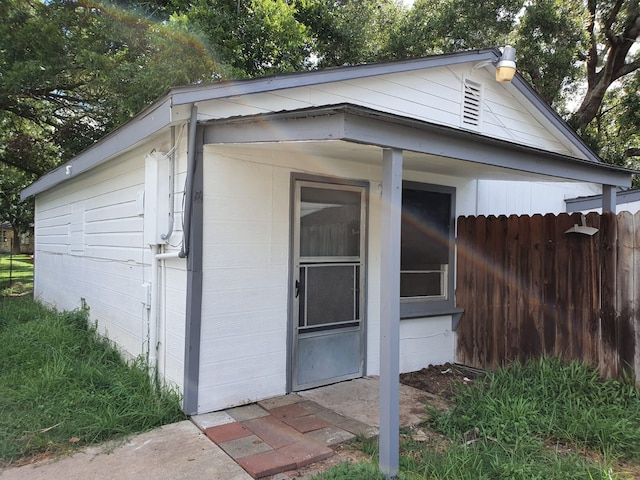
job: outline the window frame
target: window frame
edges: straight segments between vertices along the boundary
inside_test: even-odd
[[[402,187],[403,191],[406,189],[448,194],[450,198],[449,241],[448,263],[446,285],[447,297],[443,299],[439,297],[432,298],[426,297],[400,297],[400,319],[445,315],[457,313],[460,310],[455,308],[455,292],[454,288],[455,284],[455,223],[456,189],[455,187],[410,181],[403,181]]]

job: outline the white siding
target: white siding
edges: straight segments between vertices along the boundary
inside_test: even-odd
[[[201,119],[221,118],[291,110],[310,107],[350,103],[398,115],[455,128],[461,128],[462,94],[462,84],[465,77],[483,85],[484,94],[482,116],[483,120],[478,132],[489,137],[569,155],[583,157],[549,122],[527,109],[528,102],[516,99],[509,87],[495,82],[494,75],[485,69],[474,70],[472,65],[461,65],[390,74],[338,82],[285,89],[274,92],[252,94],[200,103],[199,114]]]
[[[35,297],[57,308],[67,310],[78,308],[83,298],[89,307],[91,320],[96,322],[101,333],[105,334],[130,358],[146,353],[149,310],[143,305],[143,284],[150,282],[150,247],[143,242],[143,218],[139,213],[138,195],[145,189],[144,158],[153,148],[166,151],[168,146],[157,142],[152,145],[145,145],[85,174],[70,179],[62,185],[37,197],[36,208]],[[159,299],[160,345],[160,367],[167,381],[179,386],[183,383],[184,343],[185,286],[184,259],[168,259],[160,277]],[[181,196],[176,196],[177,213],[172,245],[177,245],[181,239],[180,224]],[[185,170],[184,146],[178,164]],[[176,180],[176,189],[181,191],[182,185]]]

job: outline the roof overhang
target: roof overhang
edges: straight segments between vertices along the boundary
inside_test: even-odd
[[[346,104],[332,107],[315,108],[210,121],[204,124],[204,143],[224,145],[274,144],[288,142],[317,142],[340,141],[355,144],[403,150],[413,153],[414,164],[427,157],[439,158],[442,171],[442,159],[448,159],[452,162],[466,162],[483,166],[489,169],[509,170],[546,180],[579,181],[627,187],[631,185],[631,177],[634,171],[612,165],[571,157],[486,137],[475,133],[433,124],[357,106]]]

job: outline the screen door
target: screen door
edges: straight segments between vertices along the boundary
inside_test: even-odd
[[[292,390],[301,390],[362,376],[364,368],[364,266],[366,203],[365,188],[361,186],[298,181],[295,185],[293,258],[292,320],[293,324],[292,367]]]

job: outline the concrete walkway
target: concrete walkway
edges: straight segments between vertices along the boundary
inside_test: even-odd
[[[368,377],[266,400],[258,403],[203,415],[194,416],[191,420],[170,425],[133,437],[124,443],[113,443],[85,449],[68,457],[40,461],[30,465],[6,469],[0,473],[0,480],[83,480],[88,479],[127,480],[152,478],[156,480],[184,479],[245,480],[270,477],[274,480],[290,477],[279,473],[309,465],[332,456],[336,445],[352,438],[357,434],[376,435],[378,430],[378,377]],[[407,426],[419,423],[424,419],[424,402],[432,396],[426,393],[401,384],[400,425]]]
[[[0,473],[0,480],[86,480],[90,479],[113,480],[153,479],[158,480],[198,479],[233,480],[249,480],[253,478],[212,442],[191,421],[183,421],[132,437],[126,444],[111,443],[96,447],[90,447],[72,455],[58,459],[46,460],[16,468],[9,468]]]

